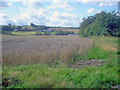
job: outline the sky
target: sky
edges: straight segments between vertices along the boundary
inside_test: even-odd
[[[114,3],[113,0],[106,0],[108,2],[104,2],[105,0],[102,0],[98,2],[95,1],[97,0],[78,0],[74,1],[70,0],[52,0],[48,1],[28,0],[24,0],[20,1],[14,0],[12,2],[9,0],[3,0],[5,1],[0,1],[0,25],[7,25],[10,23],[13,25],[30,25],[30,23],[33,23],[37,25],[55,26],[68,27],[79,27],[79,25],[84,17],[86,18],[89,16],[97,14],[95,13],[99,13],[102,11],[110,12],[114,10],[117,12],[118,10],[118,5],[117,0],[114,0]]]

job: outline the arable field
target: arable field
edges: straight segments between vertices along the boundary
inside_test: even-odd
[[[60,30],[67,31],[71,31],[75,33],[79,33],[79,29],[66,28],[50,28],[47,30],[53,30],[57,31]]]
[[[81,54],[84,54],[86,50],[88,50],[93,46],[93,42],[92,39],[82,38],[77,37],[73,36],[72,37],[68,36],[3,36],[2,39],[3,39],[2,43],[3,53],[2,57],[3,59],[3,63],[9,65],[29,64],[40,63],[46,63],[53,62],[53,60],[61,59],[62,61],[67,63],[70,59],[71,61],[73,57],[78,56]]]
[[[80,38],[77,36],[13,36],[3,35],[2,40],[2,60],[3,66],[2,72],[3,75],[2,84],[4,88],[111,88],[115,87],[115,89],[118,85],[118,57],[119,53],[118,48],[118,38],[112,37],[103,37],[105,36],[86,38]]]

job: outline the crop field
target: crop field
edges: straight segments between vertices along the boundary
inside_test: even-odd
[[[30,64],[29,63],[33,64],[36,63],[46,63],[53,62],[53,60],[62,59],[64,63],[65,62],[69,62],[68,61],[73,59],[71,58],[81,54],[84,54],[86,50],[90,49],[92,47],[93,43],[92,39],[82,38],[77,37],[79,38],[72,36],[74,37],[64,36],[3,36],[2,39],[3,39],[2,43],[3,47],[3,63],[9,65]],[[75,54],[77,55],[74,55]]]

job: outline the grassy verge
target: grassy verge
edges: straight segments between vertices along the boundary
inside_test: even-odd
[[[92,37],[94,40],[94,45],[92,49],[88,51],[84,57],[83,56],[77,57],[77,60],[81,60],[81,59],[85,60],[92,59],[103,60],[107,62],[105,65],[99,66],[95,66],[79,68],[78,69],[68,68],[63,64],[58,64],[56,68],[53,68],[46,65],[37,64],[31,65],[25,65],[13,67],[8,66],[4,66],[3,69],[3,81],[5,82],[4,86],[9,88],[13,87],[11,88],[111,88],[109,87],[118,85],[118,53],[117,48],[118,50],[117,43],[117,38],[111,37]]]
[[[111,86],[117,85],[118,83],[118,76],[117,67],[112,66],[108,66],[96,67],[90,67],[92,68],[87,67],[80,69],[72,69],[59,66],[56,68],[51,68],[45,65],[41,65],[37,64],[39,65],[32,65],[24,66],[14,67],[16,68],[10,67],[12,68],[8,67],[4,68],[4,74],[7,75],[3,78],[7,78],[10,80],[6,81],[10,83],[7,85],[11,85],[8,87],[17,88],[51,88],[49,87],[58,88],[65,88],[63,87],[72,88],[107,88]],[[14,76],[14,80],[18,80],[18,84],[16,86],[15,83],[17,82],[13,82],[13,78]],[[9,68],[9,72],[8,70]]]
[[[77,61],[78,60],[82,59],[80,60],[87,60],[95,59],[99,60],[98,59],[100,60],[104,60],[108,57],[109,53],[102,50],[101,48],[97,46],[93,46],[93,48],[86,52],[86,55],[84,56],[77,57]]]

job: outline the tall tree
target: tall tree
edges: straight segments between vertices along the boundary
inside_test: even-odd
[[[36,27],[36,25],[32,23],[31,24],[30,23],[31,27]]]
[[[109,12],[108,13],[103,11],[102,12],[97,14],[93,16],[91,16],[86,19],[84,19],[80,26],[80,34],[83,36],[85,36],[98,35],[96,36],[101,35],[106,35],[119,36],[118,27],[118,18],[119,18],[116,13],[115,11]]]

